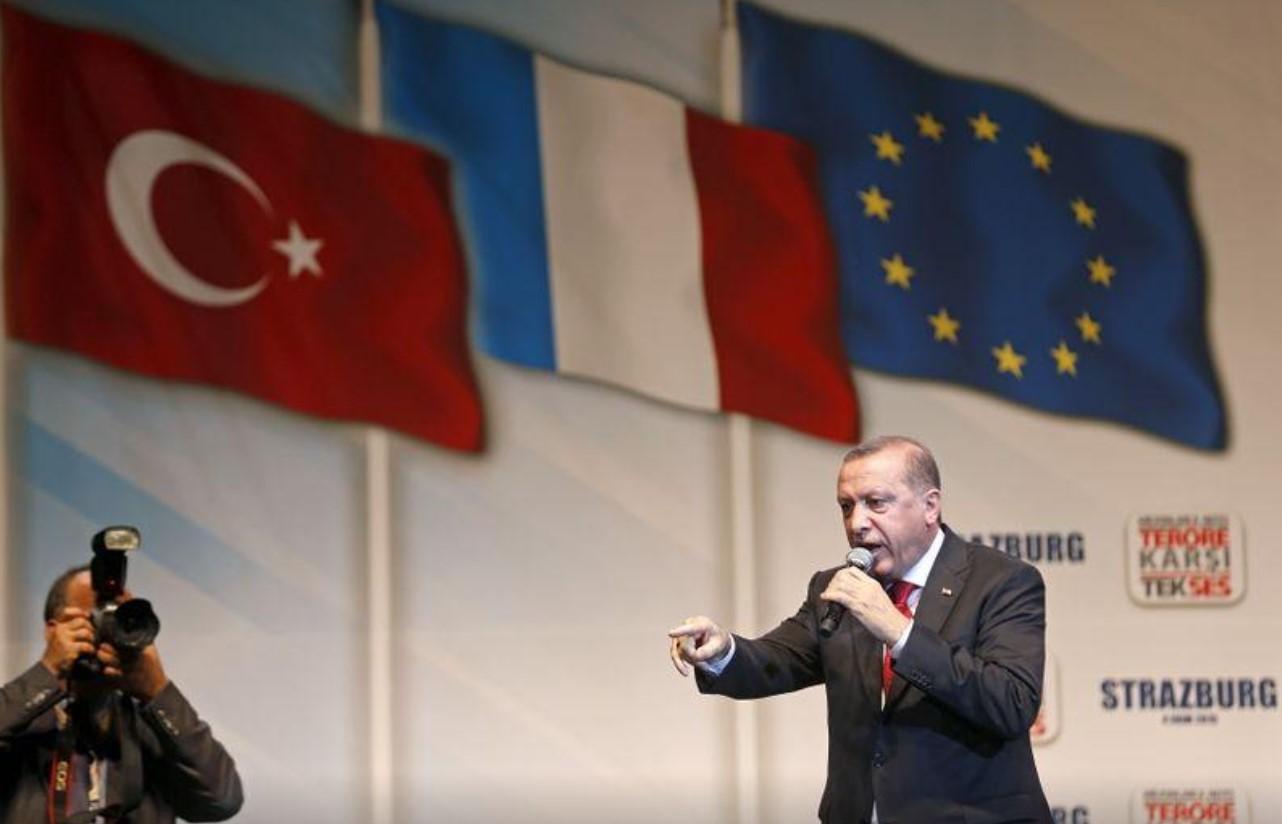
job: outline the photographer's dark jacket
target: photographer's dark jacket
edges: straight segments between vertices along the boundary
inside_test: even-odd
[[[233,761],[173,682],[145,705],[118,693],[115,697],[119,714],[122,760],[127,766],[116,773],[116,788],[140,783],[136,806],[118,820],[130,824],[168,824],[178,817],[191,822],[220,821],[237,814],[242,804],[242,787]],[[66,696],[54,676],[39,663],[0,690],[0,824],[30,824],[49,821],[49,782],[59,734],[55,708]]]

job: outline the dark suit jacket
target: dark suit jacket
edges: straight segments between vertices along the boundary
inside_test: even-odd
[[[1044,664],[1044,586],[1038,570],[995,550],[966,542],[945,527],[945,539],[919,600],[910,637],[894,665],[896,675],[883,710],[881,706],[881,659],[884,645],[847,614],[831,637],[823,640],[816,629],[828,603],[818,598],[837,569],[815,573],[799,612],[759,639],[736,638],[736,653],[718,677],[699,672],[699,690],[739,698],[763,697],[823,683],[827,692],[829,745],[827,782],[819,810],[821,821],[844,824],[869,821],[875,798],[879,824],[943,824],[947,822],[1051,822],[1051,816],[1035,768],[1028,732],[1039,708]]]
[[[220,821],[235,815],[242,805],[241,783],[233,761],[172,682],[145,706],[120,694],[123,748],[140,766],[141,795],[138,805],[121,820],[126,824],[171,824],[177,816],[191,822]],[[48,820],[46,811],[48,784],[58,727],[53,707],[66,696],[53,676],[39,663],[0,690],[0,821],[4,824],[29,824]],[[108,797],[127,780],[120,772],[108,780]]]

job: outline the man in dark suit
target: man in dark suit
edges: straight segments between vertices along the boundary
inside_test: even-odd
[[[40,660],[0,690],[0,820],[3,824],[121,822],[132,824],[172,824],[176,818],[194,822],[226,820],[239,812],[243,798],[241,782],[233,760],[166,674],[154,643],[128,657],[98,638],[90,617],[96,601],[88,567],[79,567],[66,571],[51,587],[45,604],[45,650]],[[96,676],[78,677],[74,669],[81,656],[96,658],[102,671]]]
[[[1044,662],[1044,586],[1038,570],[992,549],[967,543],[941,523],[941,482],[934,458],[924,446],[906,437],[881,437],[860,445],[844,457],[836,488],[849,546],[866,548],[873,555],[868,573],[850,566],[815,573],[798,613],[757,640],[734,636],[701,615],[670,631],[670,656],[683,676],[695,665],[699,691],[746,699],[779,694],[822,683],[827,693],[829,742],[827,779],[818,818],[833,824],[941,824],[945,822],[1051,822],[1051,816],[1035,768],[1028,732],[1039,708]],[[845,607],[836,631],[824,638],[818,628],[831,602]]]

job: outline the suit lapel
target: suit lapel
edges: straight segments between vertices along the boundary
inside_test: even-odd
[[[926,627],[935,632],[941,631],[962,591],[969,572],[970,561],[969,550],[964,542],[945,526],[945,537],[938,556],[931,570],[914,614],[914,626]],[[896,674],[886,701],[887,711],[901,697],[907,686],[907,682]]]

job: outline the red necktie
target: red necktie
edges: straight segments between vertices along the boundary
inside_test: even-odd
[[[893,603],[900,613],[911,620],[913,615],[908,605],[909,595],[919,587],[915,584],[900,580],[894,583],[891,587],[889,593]],[[883,694],[888,694],[893,677],[891,650],[891,645],[887,644],[885,650],[883,659],[882,678]]]

